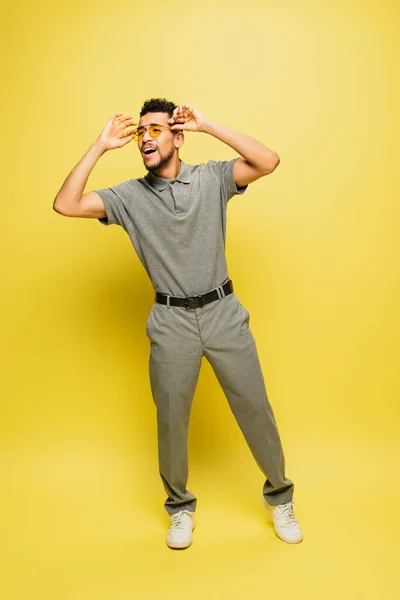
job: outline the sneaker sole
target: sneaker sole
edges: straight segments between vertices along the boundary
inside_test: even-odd
[[[193,537],[188,544],[171,544],[166,541],[168,547],[172,549],[183,549],[187,548],[192,545],[193,539]]]
[[[278,534],[274,526],[274,530],[277,537],[281,540],[286,543],[295,544],[301,543],[303,540],[303,535],[300,539],[296,540],[293,540],[285,538]],[[261,499],[263,506],[267,512],[270,516],[273,522],[273,519],[272,514],[264,497],[262,495]]]

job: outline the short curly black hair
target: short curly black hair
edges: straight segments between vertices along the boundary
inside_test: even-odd
[[[164,98],[152,98],[145,101],[141,109],[140,113],[140,117],[148,113],[153,112],[167,112],[171,118],[172,117],[173,111],[178,105]]]

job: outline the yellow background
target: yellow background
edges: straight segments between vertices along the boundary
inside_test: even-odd
[[[398,539],[399,293],[399,81],[399,4],[393,1],[289,1],[112,3],[98,2],[13,2],[5,10],[2,35],[2,217],[1,330],[2,334],[1,501],[2,595],[3,599],[112,600],[190,597],[194,600],[235,598],[396,599]],[[137,116],[145,98],[163,95],[178,103],[190,102],[207,117],[255,137],[279,153],[282,162],[273,174],[252,184],[244,196],[231,199],[228,209],[227,259],[237,295],[249,311],[271,403],[277,417],[287,461],[287,474],[295,483],[295,507],[304,535],[303,544],[292,546],[278,540],[259,500],[264,479],[249,451],[208,363],[204,363],[194,401],[189,439],[190,488],[198,497],[198,524],[191,549],[171,552],[164,541],[168,520],[157,462],[155,415],[147,374],[148,346],[144,325],[153,299],[152,287],[123,229],[113,226],[106,228],[96,220],[65,218],[52,211],[52,201],[64,180],[115,111]],[[134,143],[103,156],[88,181],[87,191],[144,175],[144,167]],[[188,134],[180,156],[188,163],[234,158],[233,150],[204,134]]]

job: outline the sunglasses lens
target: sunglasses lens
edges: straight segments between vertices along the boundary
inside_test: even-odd
[[[158,125],[151,125],[148,129],[151,136],[151,137],[155,138],[159,136],[161,134],[162,128]],[[141,140],[144,136],[146,129],[145,127],[140,127],[138,128],[132,132],[134,139],[137,141]]]
[[[157,125],[153,125],[149,127],[149,132],[152,137],[155,138],[159,136],[161,132],[161,127],[160,127]]]
[[[135,140],[139,140],[143,137],[145,130],[143,127],[141,127],[133,131],[133,136]]]

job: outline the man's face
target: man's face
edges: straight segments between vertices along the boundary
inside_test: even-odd
[[[155,138],[151,136],[147,127],[143,137],[138,142],[138,147],[143,159],[144,164],[147,170],[152,172],[156,171],[169,162],[183,142],[183,134],[171,131],[168,124],[169,114],[166,112],[159,112],[157,113],[148,113],[142,116],[139,121],[138,127],[153,124],[158,124],[166,126],[161,128],[161,132],[159,136]],[[152,148],[153,152],[146,154]]]

